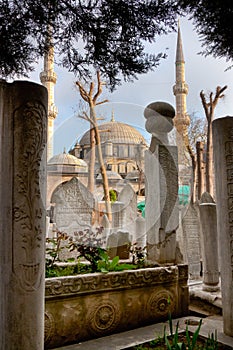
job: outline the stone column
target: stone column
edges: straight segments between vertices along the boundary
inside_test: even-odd
[[[200,214],[202,241],[203,263],[204,276],[203,277],[203,290],[207,291],[212,292],[219,290],[219,275],[218,252],[218,245],[217,228],[216,205],[213,200],[213,199],[209,193],[206,192],[201,195],[201,202],[199,206]]]
[[[137,243],[137,247],[142,247],[143,249],[146,245],[146,224],[145,220],[142,216],[138,216],[136,220],[136,231],[135,242]],[[134,241],[133,242],[134,244]]]
[[[215,176],[216,192],[217,214],[217,221],[219,244],[220,266],[221,285],[223,314],[224,331],[228,336],[233,336],[233,117],[225,117],[213,121],[213,144],[214,154]]]
[[[152,134],[150,149],[145,152],[145,166],[146,188],[146,198],[145,215],[147,236],[148,258],[149,260],[161,263],[175,263],[176,241],[176,230],[179,224],[178,199],[178,159],[176,146],[169,146],[168,141],[168,133],[173,129],[173,123],[172,119],[175,114],[174,108],[169,104],[161,102],[156,102],[149,105],[145,110],[144,115],[146,119],[146,130]]]
[[[1,132],[0,145],[0,226],[1,243],[0,250],[0,349],[16,350],[44,350],[44,275],[45,253],[46,215],[45,203],[46,197],[46,155],[47,121],[47,92],[45,88],[37,84],[24,81],[15,82],[10,84],[1,80],[0,85],[0,128]]]

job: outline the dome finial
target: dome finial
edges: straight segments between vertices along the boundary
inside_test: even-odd
[[[64,154],[66,154],[66,148],[64,146],[63,153]]]
[[[115,122],[114,113],[114,109],[112,109],[111,122]]]

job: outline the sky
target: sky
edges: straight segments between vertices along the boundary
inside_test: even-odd
[[[144,131],[145,120],[143,116],[143,112],[146,106],[151,102],[160,101],[168,102],[175,107],[175,97],[173,94],[173,86],[175,83],[175,61],[177,34],[176,32],[158,37],[155,42],[147,47],[150,53],[166,52],[168,56],[154,71],[140,76],[131,83],[123,82],[112,94],[106,89],[102,95],[103,100],[107,98],[110,101],[98,108],[97,112],[99,116],[105,118],[104,122],[109,121],[113,112],[116,121],[123,122],[138,127],[147,138],[149,136]],[[217,86],[229,86],[225,92],[225,98],[220,100],[217,106],[215,114],[215,118],[233,114],[233,69],[226,70],[230,63],[223,59],[216,59],[210,56],[206,57],[197,53],[202,50],[201,43],[190,20],[181,17],[180,24],[185,64],[185,72],[186,82],[189,87],[189,92],[187,96],[187,110],[190,116],[194,114],[205,117],[199,94],[202,89],[207,94],[211,91],[215,92]],[[54,124],[54,155],[63,152],[64,148],[68,151],[89,127],[89,123],[77,117],[83,109],[80,105],[81,98],[75,84],[76,79],[73,74],[62,68],[55,65],[55,71],[57,75],[57,82],[55,86],[55,104],[58,108],[58,115]],[[29,79],[39,83],[39,73],[44,69],[42,60],[31,75]]]

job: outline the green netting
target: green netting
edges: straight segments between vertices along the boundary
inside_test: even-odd
[[[189,202],[190,190],[190,186],[186,185],[180,185],[178,190],[179,200],[179,204],[182,205],[187,205]]]
[[[190,191],[190,186],[186,185],[180,185],[178,190],[179,202],[180,205],[187,205],[189,203]],[[145,201],[142,201],[137,204],[137,209],[141,211],[142,213],[142,217],[146,218],[145,217]]]
[[[137,204],[137,209],[141,211],[142,213],[142,217],[146,218],[145,217],[145,201],[142,201]]]

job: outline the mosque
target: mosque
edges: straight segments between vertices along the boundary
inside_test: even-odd
[[[101,146],[109,181],[109,188],[118,193],[125,183],[130,183],[138,195],[144,195],[144,153],[148,146],[145,139],[141,133],[134,127],[124,123],[115,121],[113,112],[110,121],[98,125],[101,132]],[[50,50],[45,56],[44,63],[44,70],[40,75],[41,82],[48,90],[48,127],[47,164],[48,182],[47,191],[47,207],[49,208],[53,200],[53,194],[63,185],[74,177],[77,177],[86,187],[88,182],[88,167],[90,151],[90,130],[87,131],[67,154],[64,150],[63,154],[53,155],[53,137],[54,121],[58,113],[54,99],[54,90],[57,78],[54,68],[54,52],[52,46]],[[175,64],[176,68],[176,80],[173,90],[176,102],[176,114],[174,121],[177,133],[176,140],[178,148],[178,155],[179,169],[182,173],[182,167],[184,167],[184,140],[187,136],[190,119],[186,110],[186,97],[188,93],[188,86],[185,80],[185,65],[180,27],[178,24],[176,56]],[[102,200],[103,194],[99,166],[96,159],[95,167],[96,195],[99,200]]]

